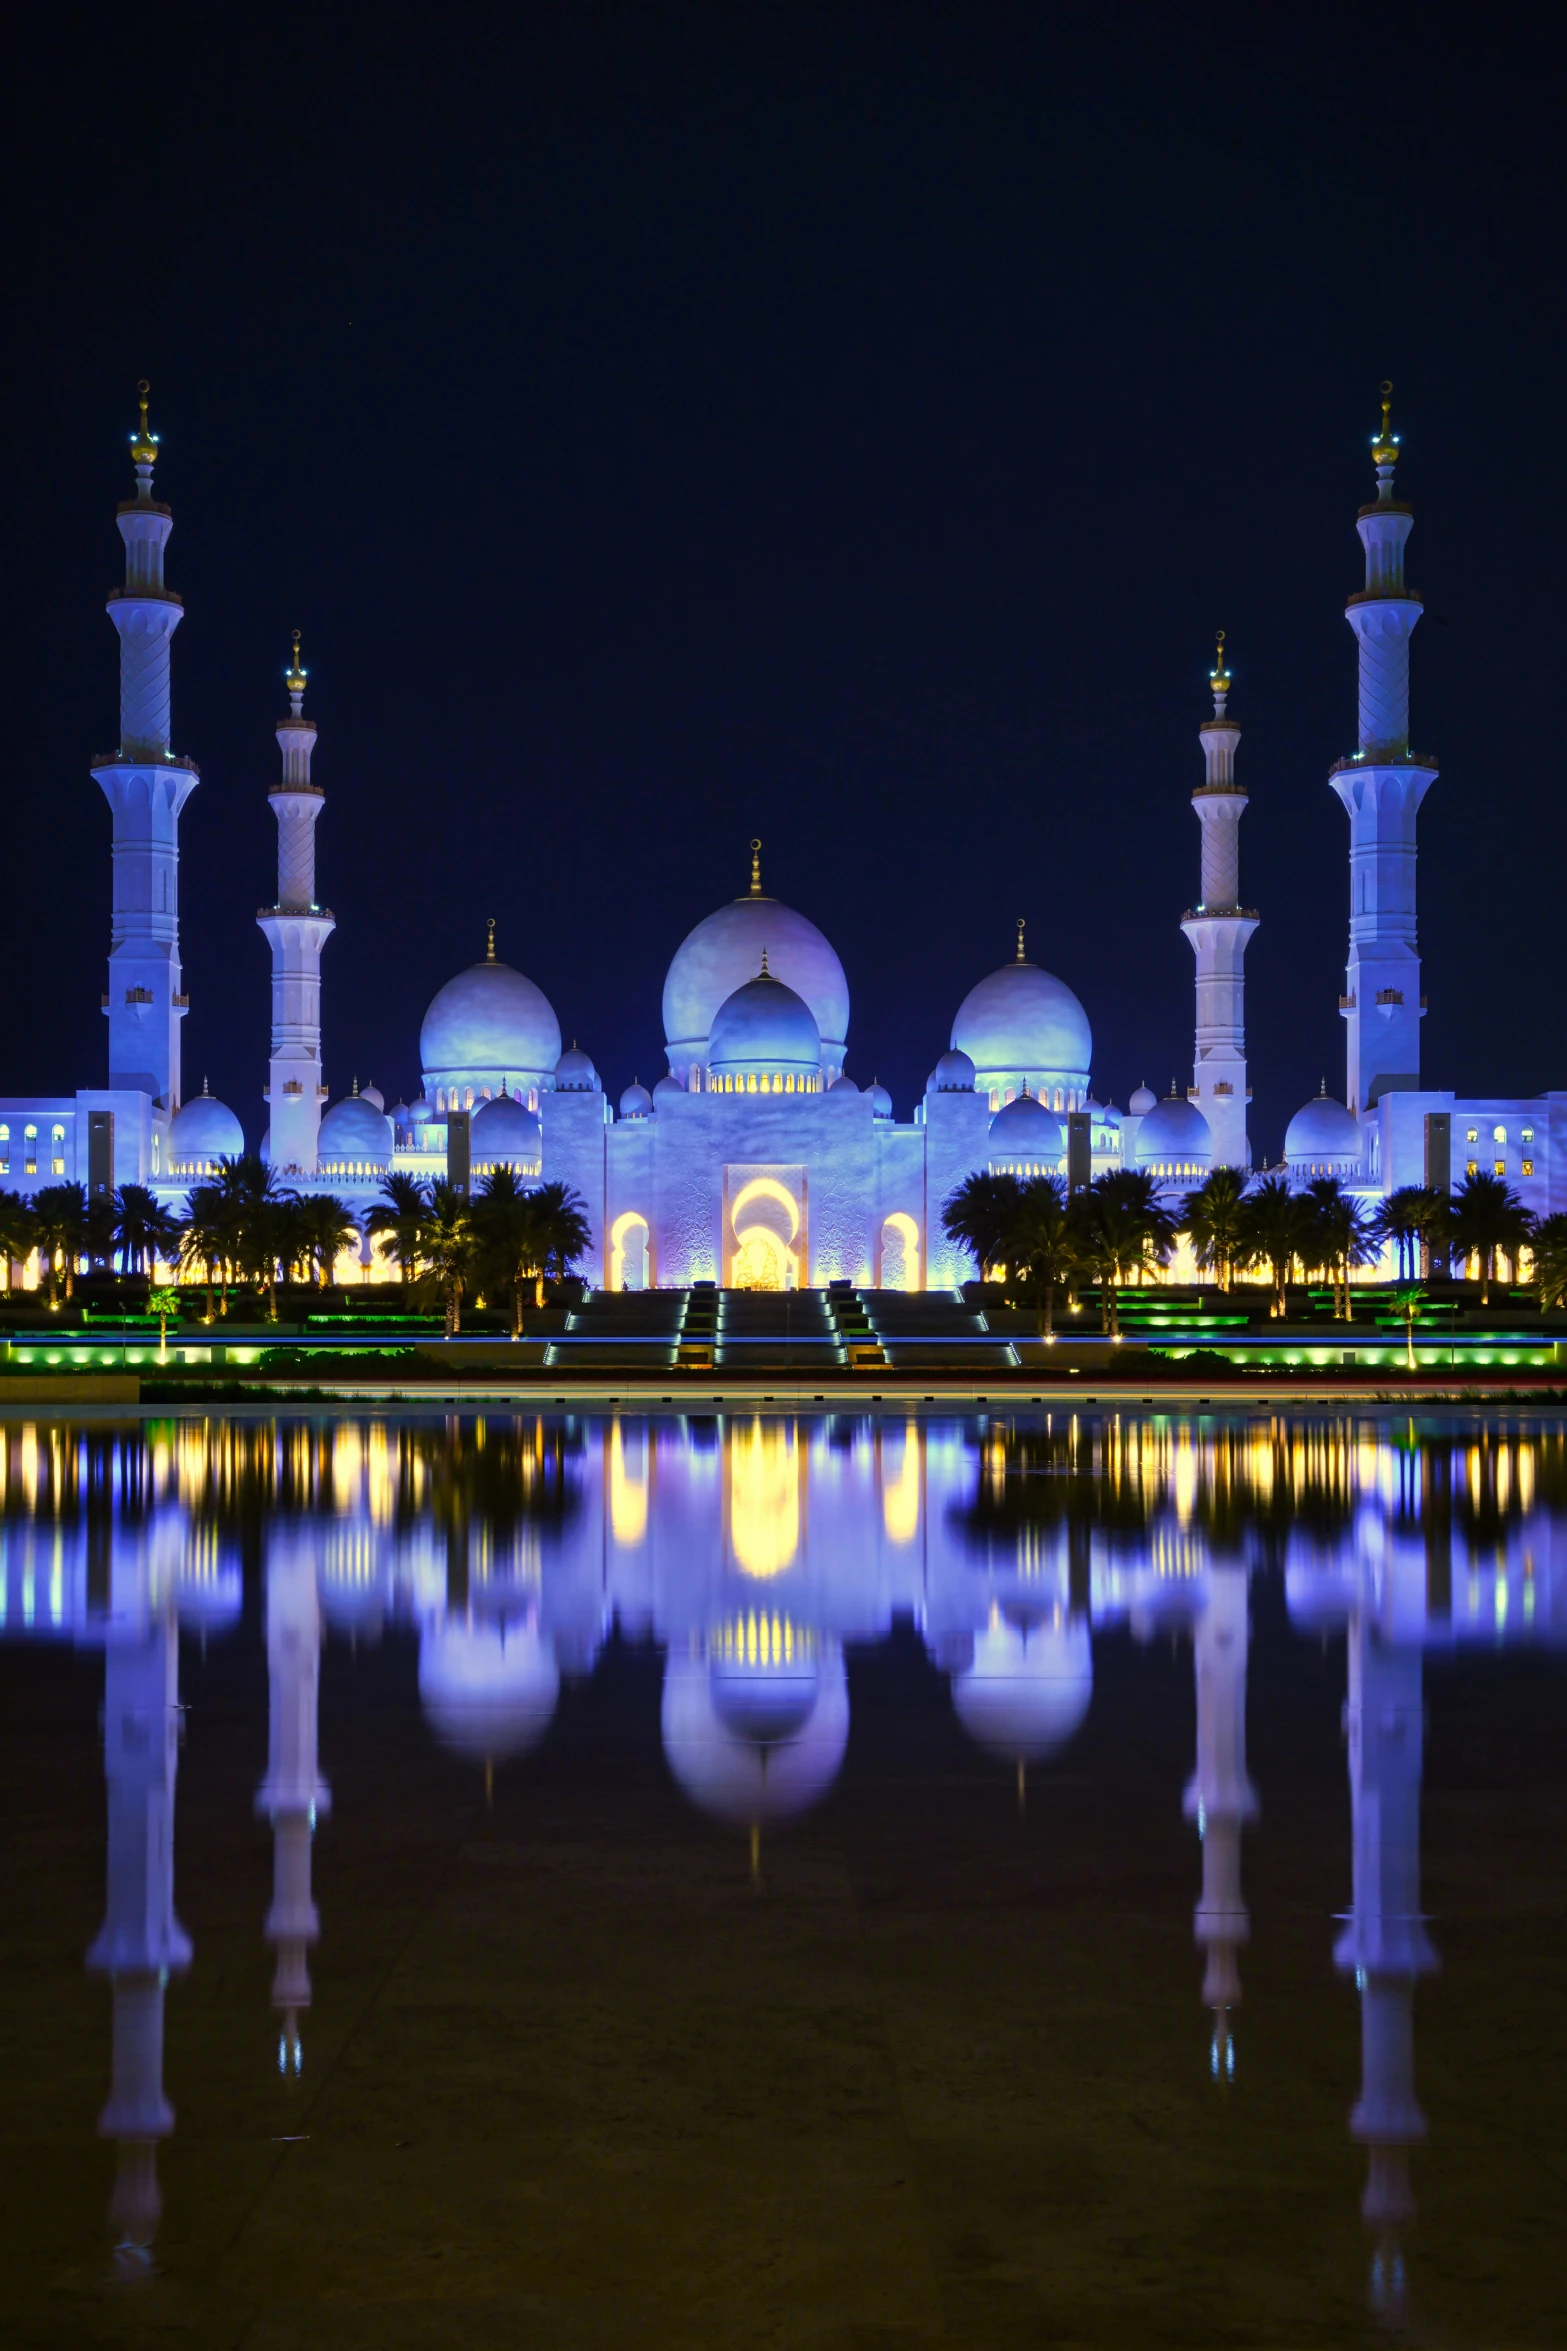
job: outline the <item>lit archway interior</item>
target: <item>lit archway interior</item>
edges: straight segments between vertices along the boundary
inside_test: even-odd
[[[800,1274],[795,1245],[801,1227],[800,1209],[787,1188],[774,1177],[755,1177],[743,1187],[731,1206],[731,1224],[734,1240],[732,1282],[739,1288],[778,1289],[797,1286]]]
[[[643,1290],[652,1286],[653,1274],[650,1235],[647,1220],[639,1212],[626,1211],[614,1221],[611,1233],[611,1288],[617,1290]]]
[[[905,1212],[894,1212],[885,1219],[882,1230],[881,1288],[913,1292],[921,1287],[919,1256],[919,1233],[914,1218]]]

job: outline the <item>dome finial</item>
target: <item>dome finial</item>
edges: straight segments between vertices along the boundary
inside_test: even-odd
[[[285,684],[290,696],[293,716],[301,715],[302,699],[307,680],[307,673],[301,665],[299,649],[302,633],[296,628],[292,633],[292,655],[290,665],[285,671]]]
[[[1393,470],[1400,450],[1400,436],[1392,431],[1390,421],[1391,400],[1393,388],[1391,380],[1385,380],[1380,387],[1382,416],[1380,431],[1373,437],[1372,453],[1379,479],[1379,488],[1384,496],[1390,495]]]
[[[770,978],[771,976],[768,965],[766,944],[762,949],[761,964],[759,978]]]
[[[139,426],[131,438],[131,454],[137,467],[151,469],[158,454],[159,436],[150,432],[148,425],[148,400],[150,389],[148,380],[140,379],[137,386],[139,409]]]
[[[495,953],[495,940],[496,918],[487,918],[487,936],[486,961],[492,963],[496,960]]]
[[[750,841],[751,858],[750,895],[757,898],[762,895],[760,872],[760,853],[762,844],[759,836]]]
[[[1017,937],[1016,956],[1017,963],[1022,964],[1026,962],[1025,943],[1025,918],[1019,917],[1016,922]]]
[[[1222,627],[1216,631],[1215,667],[1209,674],[1209,681],[1214,697],[1215,716],[1224,717],[1228,692],[1232,681],[1225,662],[1224,649],[1226,633]]]

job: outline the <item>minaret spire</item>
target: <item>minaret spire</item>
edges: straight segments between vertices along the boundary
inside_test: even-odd
[[[316,903],[314,831],[325,798],[310,776],[317,729],[302,715],[307,674],[300,657],[300,630],[292,632],[292,656],[283,676],[291,711],[275,728],[283,763],[282,779],[268,795],[278,823],[278,901],[256,917],[272,953],[271,1053],[266,1097],[270,1106],[270,1159],[281,1172],[315,1173],[322,1100],[320,959],[322,948],[335,926],[331,912]]]
[[[1215,667],[1208,673],[1214,713],[1199,729],[1205,760],[1205,780],[1192,797],[1201,828],[1201,898],[1180,924],[1196,958],[1194,1080],[1190,1093],[1209,1124],[1213,1140],[1213,1164],[1246,1169],[1251,1163],[1246,1124],[1247,1086],[1244,1021],[1244,955],[1259,918],[1240,904],[1237,831],[1248,797],[1235,781],[1235,754],[1241,731],[1227,709],[1232,679],[1225,658],[1225,631],[1216,631]]]
[[[1404,550],[1412,524],[1412,510],[1394,499],[1394,473],[1401,441],[1391,428],[1392,384],[1381,386],[1381,426],[1371,441],[1378,495],[1358,513],[1357,529],[1366,558],[1365,587],[1348,599],[1347,616],[1359,646],[1359,748],[1336,764],[1330,782],[1350,817],[1350,945],[1341,1010],[1347,1024],[1347,1098],[1351,1109],[1364,1114],[1387,1091],[1419,1087],[1420,1022],[1423,1017],[1416,921],[1416,817],[1437,768],[1411,751],[1409,741],[1409,640],[1421,614],[1421,600],[1404,582]]]
[[[164,552],[172,526],[172,511],[151,494],[160,441],[148,424],[149,385],[138,384],[139,424],[130,437],[136,494],[117,508],[117,523],[126,553],[125,586],[110,595],[107,610],[120,636],[120,739],[116,752],[93,761],[93,772],[110,805],[113,823],[113,903],[106,1013],[109,1019],[109,1084],[148,1093],[167,1112],[181,1099],[180,1021],[186,1011],[178,949],[178,823],[180,811],[198,781],[198,769],[170,750],[170,643],[183,611],[180,597],[164,585]]]

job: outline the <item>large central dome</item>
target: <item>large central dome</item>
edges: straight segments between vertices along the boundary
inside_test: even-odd
[[[1057,1109],[1075,1108],[1088,1089],[1093,1039],[1086,1012],[1072,990],[1055,975],[1023,959],[1020,932],[1018,957],[977,984],[962,1002],[953,1025],[950,1044],[973,1060],[979,1090],[1004,1095],[1027,1084],[1031,1092]]]
[[[472,1107],[473,1100],[505,1091],[523,1095],[552,1086],[561,1051],[561,1033],[554,1011],[540,989],[523,974],[493,957],[493,941],[489,955],[450,980],[430,1003],[420,1031],[421,1068],[425,1095],[441,1098],[438,1106]]]
[[[757,849],[754,844],[751,890],[698,923],[679,948],[666,975],[662,1007],[670,1072],[681,1084],[689,1086],[691,1069],[706,1067],[709,1036],[719,1008],[761,970],[764,953],[770,975],[795,992],[808,1005],[820,1036],[824,1083],[830,1083],[842,1070],[849,1016],[849,994],[843,967],[825,935],[803,915],[761,892]]]

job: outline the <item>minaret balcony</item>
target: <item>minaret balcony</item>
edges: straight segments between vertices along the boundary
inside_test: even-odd
[[[1391,746],[1382,749],[1359,751],[1336,760],[1330,769],[1330,776],[1345,772],[1381,767],[1395,767],[1428,772],[1434,776],[1439,772],[1438,762],[1428,755],[1418,753],[1405,746]]]
[[[117,502],[116,515],[122,515],[132,513],[144,514],[149,512],[172,518],[172,506],[149,498],[143,499],[139,498]]]
[[[122,601],[131,603],[150,601],[183,608],[183,599],[180,593],[164,588],[147,585],[127,585],[110,589],[106,601],[111,605]]]
[[[1397,988],[1389,987],[1377,991],[1374,1000],[1376,1005],[1385,1007],[1402,1006],[1404,1002],[1404,992]]]
[[[1354,592],[1346,598],[1346,610],[1373,603],[1409,603],[1423,606],[1423,599],[1419,593],[1407,587],[1377,586]]]

